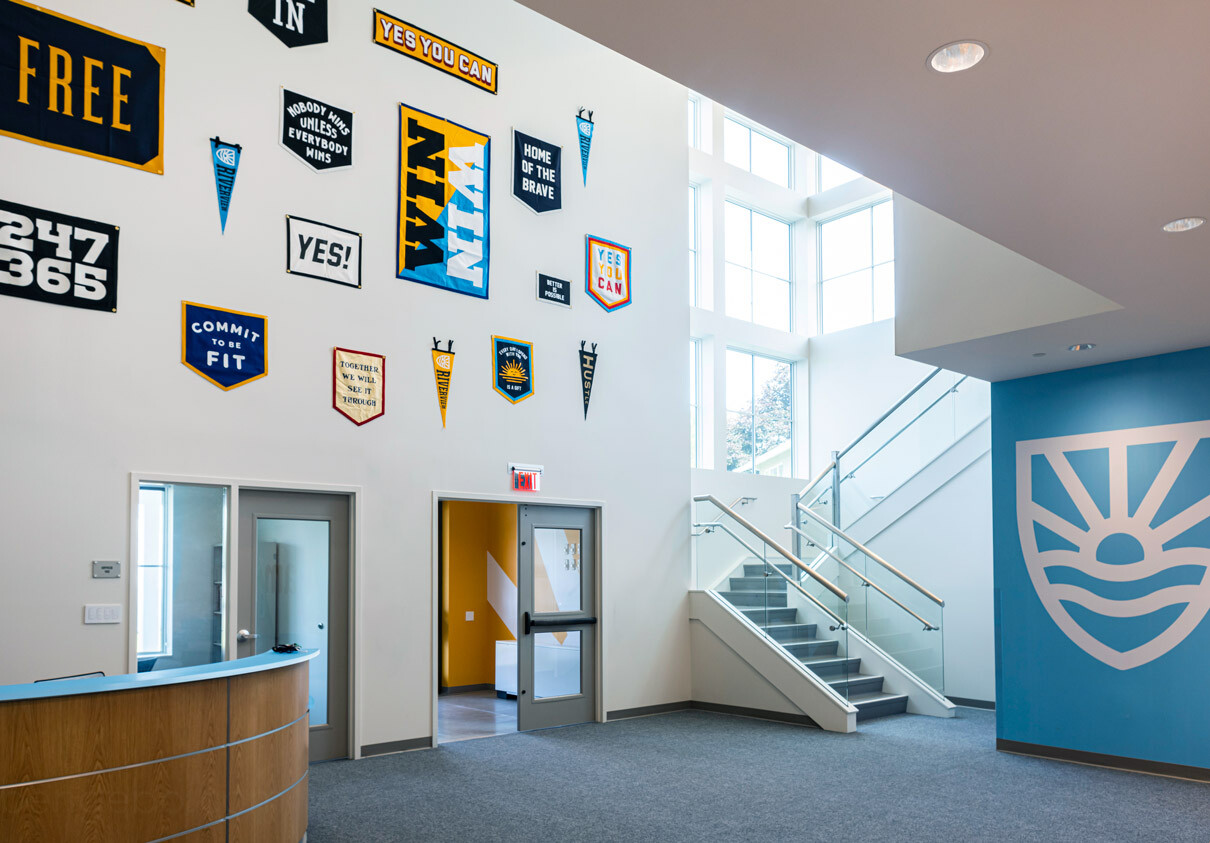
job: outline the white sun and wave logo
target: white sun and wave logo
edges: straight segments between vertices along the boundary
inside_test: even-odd
[[[1016,443],[1017,515],[1020,542],[1031,581],[1047,612],[1069,639],[1089,655],[1118,670],[1129,670],[1160,658],[1182,642],[1201,623],[1210,608],[1209,548],[1165,546],[1210,518],[1210,495],[1204,495],[1158,524],[1153,523],[1177,481],[1181,479],[1198,444],[1210,436],[1210,420],[1049,438]],[[1183,606],[1175,620],[1142,644],[1123,650],[1107,645],[1079,624],[1065,604],[1073,604],[1107,619],[1135,619],[1176,606]],[[1109,599],[1077,584],[1052,582],[1047,569],[1070,568],[1080,573],[1079,580],[1091,584],[1135,584],[1185,566],[1201,566],[1201,576],[1195,584],[1170,584],[1129,599]],[[1133,446],[1173,445],[1132,513],[1131,490],[1141,478],[1129,476],[1128,450]],[[1108,517],[1103,513],[1068,456],[1076,452],[1097,452],[1108,461]],[[1048,500],[1053,510],[1035,500],[1035,457],[1042,457],[1052,470],[1070,501]],[[1102,543],[1123,535],[1131,537],[1141,549],[1141,559],[1123,564],[1110,564],[1097,558]],[[1075,549],[1040,549],[1035,524],[1047,529]],[[1072,505],[1087,526],[1082,527],[1054,509],[1072,514]]]

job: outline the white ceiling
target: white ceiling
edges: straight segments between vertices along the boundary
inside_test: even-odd
[[[1081,320],[1079,335],[1051,327],[1045,338],[1051,344],[1093,340],[1099,348],[1087,355],[1032,358],[1040,334],[1026,331],[939,349],[937,362],[994,379],[1210,344],[1210,225],[1184,235],[1165,234],[1159,227],[1171,218],[1210,214],[1209,3],[1203,0],[762,0],[744,3],[702,0],[523,0],[523,4],[839,162],[1122,306],[1122,311]],[[989,57],[971,71],[943,76],[925,68],[929,52],[948,41],[974,38],[990,45]]]

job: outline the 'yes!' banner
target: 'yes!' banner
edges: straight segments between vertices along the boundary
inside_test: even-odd
[[[490,136],[400,103],[400,149],[397,266],[397,277],[484,299],[488,298],[490,239],[489,191],[490,179]]]

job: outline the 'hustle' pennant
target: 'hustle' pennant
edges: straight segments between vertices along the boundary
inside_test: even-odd
[[[586,187],[588,162],[594,127],[592,110],[587,110],[587,117],[584,116],[586,109],[581,107],[577,114],[577,127],[582,166],[583,183]]]
[[[443,428],[446,426],[446,416],[453,364],[455,355],[452,349],[453,340],[448,340],[448,350],[441,350],[439,341],[434,336],[433,341],[434,346],[431,353]]]
[[[240,145],[223,142],[217,137],[210,138],[221,226],[224,233],[242,148]]]
[[[584,415],[586,420],[595,373],[597,355],[597,343],[592,343],[592,351],[585,350],[586,341],[581,341],[580,353],[579,351],[583,397]]]

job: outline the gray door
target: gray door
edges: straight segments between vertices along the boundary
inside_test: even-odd
[[[519,507],[518,600],[518,730],[529,730],[587,722],[596,718],[596,647],[597,623],[594,510],[566,507],[523,505]]]
[[[293,492],[241,490],[239,497],[239,532],[237,632],[237,657],[245,657],[268,651],[277,644],[294,644],[321,651],[309,664],[310,761],[348,757],[349,561],[349,525],[350,499],[346,496]]]

